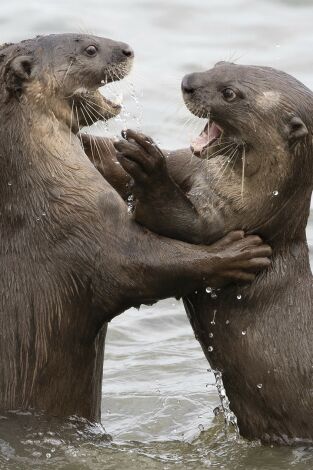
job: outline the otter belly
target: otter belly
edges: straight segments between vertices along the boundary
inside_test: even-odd
[[[207,358],[213,369],[221,372],[230,407],[237,417],[240,433],[247,438],[283,444],[298,441],[313,440],[313,335],[312,302],[313,294],[310,276],[306,276],[287,288],[276,287],[262,289],[262,285],[239,287],[232,286],[217,292],[199,292],[185,299],[185,304],[191,324]]]

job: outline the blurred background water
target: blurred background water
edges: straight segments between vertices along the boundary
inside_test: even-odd
[[[313,469],[313,448],[286,449],[265,447],[239,439],[233,431],[225,431],[222,417],[215,418],[213,411],[219,403],[214,378],[188,323],[181,303],[170,299],[154,306],[131,310],[113,320],[109,328],[105,357],[102,400],[102,422],[113,440],[109,440],[99,426],[84,428],[70,420],[62,424],[51,421],[43,422],[27,414],[10,417],[10,433],[4,424],[8,417],[0,417],[0,469],[54,468],[59,469],[144,469],[266,469]],[[174,148],[188,145],[191,139],[203,126],[200,120],[191,117],[184,107],[180,92],[180,80],[185,73],[209,68],[218,60],[230,60],[242,63],[268,65],[285,70],[313,89],[313,2],[309,0],[56,0],[13,0],[7,3],[2,0],[0,11],[0,42],[16,41],[40,34],[63,32],[87,32],[129,42],[136,51],[136,63],[131,78],[122,83],[113,85],[104,94],[114,96],[123,90],[125,109],[120,118],[106,126],[97,126],[93,131],[106,135],[117,135],[123,127],[140,128],[155,138],[163,147]],[[308,230],[309,242],[313,236],[311,223]]]

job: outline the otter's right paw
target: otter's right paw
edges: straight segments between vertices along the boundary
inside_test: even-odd
[[[257,273],[269,267],[272,251],[269,245],[263,243],[262,239],[256,235],[245,235],[243,231],[233,231],[224,237],[217,242],[210,246],[210,249],[217,254],[220,266],[216,271],[216,279],[213,279],[212,287],[224,285],[230,282],[250,282],[254,280]]]
[[[134,186],[135,192],[146,188],[150,192],[155,188],[157,189],[164,184],[168,176],[165,157],[162,152],[153,141],[152,139],[142,134],[128,129],[121,134],[125,139],[114,143],[114,146],[117,151],[117,158],[124,169],[134,180]]]

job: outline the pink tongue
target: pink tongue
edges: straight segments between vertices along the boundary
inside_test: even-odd
[[[221,130],[218,128],[214,122],[212,122],[209,127],[208,125],[207,125],[200,135],[193,140],[191,144],[192,149],[194,153],[201,153],[201,152],[204,148],[205,147],[209,145],[218,138],[219,138],[221,134]]]

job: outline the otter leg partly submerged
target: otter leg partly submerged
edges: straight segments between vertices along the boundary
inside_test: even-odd
[[[254,257],[266,256],[271,252],[258,237],[243,237],[243,233],[233,233],[222,250],[220,246],[195,246],[158,236],[141,227],[129,217],[126,204],[89,161],[76,134],[81,126],[89,123],[88,107],[95,100],[101,103],[99,119],[116,115],[117,107],[97,93],[103,82],[121,78],[130,68],[133,53],[126,44],[88,35],[66,34],[45,36],[2,47],[0,58],[0,149],[1,171],[0,224],[1,228],[0,299],[0,410],[36,409],[58,416],[75,415],[93,420],[100,418],[100,407],[104,341],[107,322],[127,308],[169,296],[182,295],[207,282],[216,283],[242,274],[254,279],[248,270],[255,265]]]
[[[202,290],[185,298],[186,309],[195,332],[212,367],[221,372],[231,408],[237,416],[240,431],[243,436],[269,442],[284,444],[313,441],[312,411],[313,407],[312,388],[313,325],[312,321],[313,299],[312,275],[310,270],[305,230],[309,213],[313,181],[312,137],[313,131],[313,93],[297,80],[285,73],[267,67],[243,66],[220,62],[211,71],[188,75],[183,81],[182,88],[187,106],[200,117],[208,117],[208,123],[201,135],[192,145],[192,154],[185,151],[175,153],[165,161],[171,178],[190,201],[187,215],[194,206],[194,216],[209,222],[217,210],[221,222],[222,234],[234,228],[240,228],[263,236],[273,247],[273,261],[269,269],[259,275],[251,286],[227,286],[213,296]],[[138,202],[145,210],[139,210],[141,224],[146,224],[143,214],[148,213],[150,201],[155,199],[154,204],[164,204],[159,218],[165,215],[169,221],[177,220],[172,200],[167,213],[168,190],[165,198],[157,188],[155,174],[149,175],[147,161],[153,160],[155,153],[142,143],[142,137],[131,134],[132,142],[119,144],[117,148],[122,154],[121,163],[134,179]],[[190,240],[194,240],[197,224],[190,223]],[[147,177],[144,186],[137,174],[138,169]],[[180,237],[188,241],[188,231],[185,227]],[[153,227],[156,232],[159,219],[156,215]],[[166,222],[165,218],[159,222],[162,232]],[[172,194],[177,198],[176,188],[172,182]],[[173,233],[179,238],[179,223]],[[163,175],[158,188],[168,176]],[[151,218],[147,215],[146,222],[149,227]],[[181,195],[177,206],[181,207]],[[150,181],[151,192],[147,195]]]

